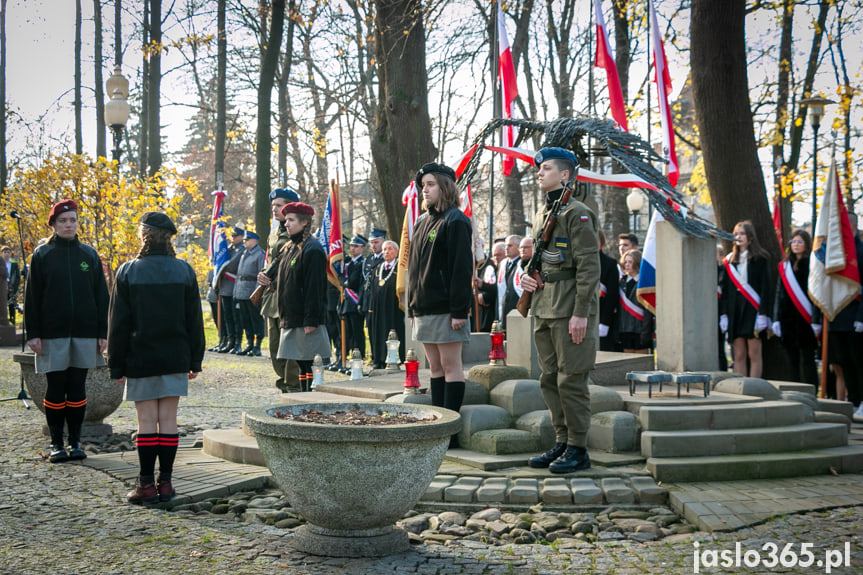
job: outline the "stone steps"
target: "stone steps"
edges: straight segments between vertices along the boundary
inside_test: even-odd
[[[805,423],[805,409],[803,404],[791,401],[755,401],[743,403],[704,405],[645,406],[640,409],[639,416],[643,430],[647,432],[697,430],[707,429],[726,430],[787,426]]]
[[[641,448],[643,456],[660,458],[679,457],[712,456],[801,451],[843,446],[847,445],[848,435],[847,425],[836,423],[803,423],[786,426],[736,429],[665,431],[644,431],[641,436]]]
[[[823,449],[778,453],[746,454],[693,457],[652,457],[647,459],[646,468],[658,482],[725,481],[747,479],[764,479],[816,475],[832,473],[860,473],[863,469],[863,446],[843,446]]]

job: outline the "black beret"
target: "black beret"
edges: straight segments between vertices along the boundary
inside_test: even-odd
[[[177,229],[172,221],[165,213],[153,211],[150,211],[143,214],[139,222],[141,225],[152,228],[165,230],[169,231],[172,235],[177,233]]]
[[[456,178],[454,170],[446,165],[434,163],[427,163],[418,171],[415,180],[418,191],[422,189],[422,185],[421,181],[423,176],[427,174],[440,174],[448,177],[455,182]]]

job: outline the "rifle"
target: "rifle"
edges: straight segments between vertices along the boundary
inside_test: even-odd
[[[534,243],[534,251],[524,272],[537,281],[537,290],[543,289],[545,283],[542,277],[541,267],[542,263],[542,253],[551,241],[553,232],[559,217],[560,211],[569,201],[573,189],[565,182],[560,182],[563,186],[563,194],[552,205],[538,237]],[[533,292],[523,291],[517,303],[516,308],[523,317],[527,317],[531,304]]]
[[[251,303],[256,307],[260,306],[264,292],[273,285],[268,286],[264,286],[259,284],[251,295],[250,298]]]

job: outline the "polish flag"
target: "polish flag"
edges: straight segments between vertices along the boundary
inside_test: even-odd
[[[612,116],[621,129],[628,132],[628,126],[626,113],[619,76],[615,60],[612,55],[600,0],[595,0],[594,4],[596,23],[597,42],[594,67],[604,68],[606,72],[611,111]]]
[[[654,59],[655,73],[655,81],[657,88],[664,148],[666,158],[669,162],[668,167],[668,179],[672,186],[676,186],[679,178],[679,168],[676,153],[671,112],[668,100],[672,85],[666,59],[661,35],[658,26],[653,0],[648,0],[652,47]]]
[[[499,65],[498,74],[501,86],[503,109],[503,117],[512,119],[512,104],[518,94],[516,74],[504,19],[504,14],[500,2],[497,2],[497,21],[498,31]],[[503,138],[505,146],[512,147],[515,140],[514,126],[503,126]],[[503,175],[509,176],[515,163],[514,159],[506,157],[503,162]]]

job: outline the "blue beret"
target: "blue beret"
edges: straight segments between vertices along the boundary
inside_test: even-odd
[[[538,166],[545,161],[553,159],[561,159],[570,161],[577,165],[579,164],[574,154],[569,150],[559,147],[545,147],[538,151],[535,156],[535,165]]]
[[[372,228],[370,235],[370,239],[384,239],[388,236],[386,231],[378,228]]]
[[[255,233],[251,231],[247,230],[246,231],[244,235],[244,239],[250,239],[259,240],[259,236]]]
[[[362,246],[366,246],[368,242],[366,238],[359,234],[356,234],[350,241],[350,245]]]
[[[269,200],[272,202],[274,199],[281,198],[288,200],[290,202],[298,202],[299,198],[298,194],[292,190],[288,188],[275,188],[269,195]]]

